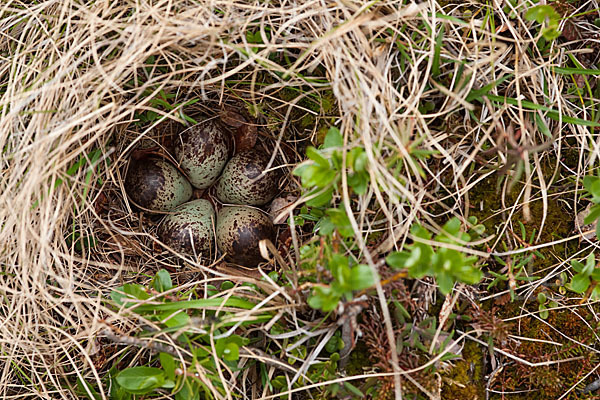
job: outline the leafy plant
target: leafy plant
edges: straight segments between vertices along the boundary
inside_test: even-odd
[[[557,302],[552,300],[548,301],[547,295],[543,292],[541,292],[537,294],[538,309],[540,312],[540,318],[544,319],[544,320],[548,318],[549,314],[548,308],[554,308],[558,306]]]
[[[175,359],[168,349],[155,346],[149,348],[159,352],[153,363],[160,362],[160,368],[155,366],[138,366],[126,368],[111,375],[111,384],[115,389],[111,396],[117,399],[130,399],[132,395],[148,394],[156,390],[170,390],[176,400],[197,399],[203,393],[210,397],[211,391],[193,374],[200,373],[211,381],[213,388],[225,394],[222,381],[217,370],[217,363],[222,363],[232,369],[238,368],[240,348],[249,344],[250,339],[234,334],[224,336],[224,328],[236,324],[227,317],[235,315],[235,310],[246,310],[254,307],[254,303],[237,296],[222,298],[215,297],[193,299],[193,292],[179,293],[163,296],[156,295],[173,288],[173,283],[167,270],[159,270],[148,287],[137,284],[126,284],[111,293],[111,297],[115,305],[127,308],[162,327],[164,332],[178,332],[172,339],[191,353],[193,358],[187,361],[184,369],[180,359]],[[212,341],[208,333],[199,334],[197,329],[192,330],[191,317],[204,316],[212,321],[206,332],[213,331]],[[127,337],[126,343],[134,343],[142,347],[146,346],[147,341],[134,337]],[[244,322],[242,325],[264,321],[273,317],[266,314]],[[225,306],[229,311],[216,314],[215,309]],[[140,304],[140,300],[146,300],[154,296],[153,303]],[[223,282],[222,288],[230,287],[232,282]],[[209,348],[214,341],[214,354]],[[141,331],[141,336],[148,333]],[[185,369],[187,374],[180,373]]]
[[[591,208],[589,214],[585,217],[584,222],[585,225],[596,223],[596,236],[600,241],[600,223],[597,222],[600,218],[600,177],[596,176],[586,176],[583,182],[584,186],[587,191],[591,196],[591,200],[594,204]]]
[[[162,369],[150,367],[139,366],[126,369],[119,373],[116,377],[116,382],[126,391],[133,394],[145,394],[150,392],[157,388],[173,388],[176,384],[171,380],[167,379],[166,374]]]
[[[406,246],[407,250],[392,253],[385,259],[392,268],[402,269],[406,268],[410,277],[418,279],[428,276],[435,277],[440,289],[443,294],[449,294],[456,282],[462,282],[470,284],[476,284],[482,279],[483,275],[480,269],[473,264],[478,260],[473,256],[469,257],[457,250],[441,246],[436,248],[419,240],[432,241],[432,234],[422,226],[415,223],[411,228],[411,233],[414,239],[413,243]],[[434,241],[441,243],[456,245],[470,241],[470,235],[461,231],[461,224],[459,218],[452,218],[443,227],[441,233],[435,236]]]
[[[525,15],[525,18],[530,21],[535,21],[543,25],[541,32],[543,37],[548,41],[554,40],[559,37],[561,33],[558,29],[558,25],[560,20],[560,16],[552,6],[548,5],[537,5],[528,9]]]
[[[313,308],[322,310],[326,312],[334,310],[337,306],[340,300],[351,301],[354,291],[366,289],[374,284],[374,278],[370,267],[362,264],[352,266],[348,257],[333,253],[329,259],[326,266],[334,280],[328,285],[324,285],[316,286],[308,300],[308,304]]]
[[[309,189],[306,202],[308,206],[320,207],[331,203],[334,191],[341,179],[343,159],[343,138],[338,128],[331,127],[326,135],[321,149],[307,147],[307,155],[309,159],[294,169],[293,174],[300,177],[303,187]],[[357,194],[365,194],[368,187],[369,177],[367,169],[367,156],[363,147],[356,146],[346,153],[346,165],[349,169],[348,184]]]
[[[596,266],[596,262],[594,253],[590,253],[586,259],[585,265],[577,260],[572,260],[571,263],[572,268],[578,273],[573,277],[569,285],[569,289],[577,293],[583,293],[587,291],[592,283],[594,285],[590,295],[591,299],[600,299],[600,288],[597,284],[600,280],[600,268]]]

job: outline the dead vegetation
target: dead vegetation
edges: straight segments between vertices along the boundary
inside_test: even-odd
[[[343,382],[350,382],[373,398],[455,398],[484,393],[487,398],[579,398],[582,389],[598,377],[598,366],[588,361],[598,354],[596,302],[560,289],[572,277],[569,262],[597,251],[598,243],[574,227],[575,216],[588,205],[581,198],[583,176],[597,172],[600,143],[598,136],[600,43],[597,0],[560,4],[560,38],[540,43],[541,25],[523,17],[527,2],[424,2],[417,5],[400,1],[238,1],[146,0],[98,1],[50,0],[31,3],[10,0],[0,3],[0,149],[0,393],[7,398],[111,398],[109,370],[151,364],[157,352],[168,353],[190,368],[212,398],[304,398],[308,396],[353,396]],[[257,140],[288,173],[280,188],[297,216],[301,207],[301,181],[290,172],[304,159],[307,145],[321,143],[329,126],[339,127],[345,148],[364,147],[369,185],[362,195],[353,191],[345,168],[331,202],[345,211],[355,238],[351,249],[336,235],[332,247],[377,271],[378,282],[326,316],[305,303],[318,278],[330,279],[325,271],[301,267],[300,249],[319,241],[311,226],[283,226],[264,272],[229,268],[216,255],[209,262],[179,258],[162,248],[155,235],[156,218],[141,213],[127,201],[123,185],[127,161],[141,151],[167,155],[172,137],[195,120],[219,115],[242,140]],[[448,297],[440,296],[431,277],[414,280],[385,266],[385,256],[414,239],[408,231],[416,220],[435,233],[453,216],[467,225],[474,214],[487,229],[474,243],[450,244],[465,254],[475,255],[486,274],[480,285],[457,284]],[[192,365],[193,352],[154,319],[131,311],[162,302],[211,298],[224,302],[195,311],[185,330],[208,333],[212,344],[226,332],[257,339],[240,347],[239,370],[218,360],[214,371],[223,387],[218,389],[207,366]],[[360,341],[381,353],[372,353],[362,372],[345,377],[322,350],[338,332],[346,346]],[[131,309],[111,301],[110,292],[127,283],[149,284],[159,269],[170,271],[174,286],[166,292],[147,292],[148,298]],[[554,302],[549,319],[541,318],[536,297],[542,291]],[[228,304],[230,296],[253,302],[249,310]],[[290,389],[264,384],[264,377],[280,378]],[[284,271],[290,279],[271,279],[270,270]],[[219,293],[210,292],[227,280],[234,284]],[[544,256],[525,260],[536,249]],[[490,288],[496,276],[489,271],[505,276]],[[460,354],[461,361],[452,360],[448,353]]]

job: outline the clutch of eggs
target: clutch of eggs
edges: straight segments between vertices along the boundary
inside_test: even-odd
[[[173,250],[207,258],[215,254],[216,246],[225,255],[227,260],[244,266],[256,266],[261,260],[258,244],[261,239],[275,240],[275,228],[269,217],[261,210],[246,206],[258,206],[268,204],[277,194],[280,175],[277,169],[267,169],[270,157],[263,152],[254,149],[241,152],[228,159],[229,151],[227,134],[217,121],[204,121],[183,131],[175,143],[174,156],[182,173],[166,159],[150,158],[132,161],[129,166],[125,186],[130,199],[138,206],[146,211],[166,213],[158,228],[158,234],[162,241]],[[210,201],[202,199],[190,201],[193,188],[206,189],[215,184],[217,199],[226,204],[217,215]]]

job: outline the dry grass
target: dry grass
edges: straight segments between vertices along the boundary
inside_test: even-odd
[[[128,334],[141,324],[131,313],[107,305],[108,292],[125,282],[143,280],[161,268],[178,269],[174,276],[182,287],[202,287],[219,277],[235,278],[230,271],[219,273],[190,259],[182,270],[173,258],[154,250],[153,226],[131,208],[124,196],[123,172],[132,150],[141,144],[162,145],[161,125],[136,123],[137,116],[150,110],[182,123],[178,109],[166,113],[150,101],[163,91],[174,95],[177,103],[200,99],[186,114],[211,117],[227,103],[263,107],[258,121],[265,140],[272,144],[273,156],[292,169],[310,138],[317,138],[318,125],[300,131],[292,116],[301,113],[313,114],[316,122],[334,117],[348,147],[361,144],[368,152],[371,185],[364,197],[350,197],[345,174],[339,200],[350,216],[363,262],[378,270],[389,250],[401,249],[417,216],[433,229],[450,216],[468,217],[471,205],[468,193],[494,172],[488,167],[526,160],[516,199],[508,200],[512,180],[505,179],[501,188],[503,222],[486,240],[492,252],[502,253],[501,240],[514,242],[511,216],[521,214],[524,221],[532,219],[529,203],[538,198],[544,204],[537,243],[541,249],[550,245],[541,240],[549,202],[549,186],[569,183],[557,175],[565,145],[580,155],[571,176],[578,180],[598,164],[600,140],[591,128],[553,121],[543,112],[538,113],[553,136],[550,140],[526,118],[532,113],[521,100],[547,105],[566,116],[590,120],[600,109],[592,94],[595,77],[575,93],[571,75],[556,74],[551,67],[567,65],[570,53],[589,68],[597,65],[600,46],[597,29],[582,16],[569,19],[581,37],[554,44],[549,57],[535,50],[535,23],[498,11],[496,33],[490,30],[489,9],[474,3],[403,5],[404,1],[250,1],[134,0],[81,2],[75,0],[27,2],[6,0],[0,4],[0,142],[1,154],[0,205],[0,392],[5,397],[74,398],[73,386],[78,378],[97,384],[103,399],[109,396],[98,365],[99,335],[109,324]],[[251,293],[237,286],[230,293],[259,300],[255,314],[270,308],[292,324],[298,322],[304,299],[270,281],[256,281],[264,291]],[[216,398],[274,398],[267,388],[260,388],[243,372],[221,373],[227,391]],[[337,327],[335,321],[321,325],[305,361],[287,372],[290,380],[303,374]],[[402,381],[420,385],[411,375],[440,360],[441,354],[412,370],[402,371],[397,353],[393,350],[389,375],[395,376],[395,398],[402,398]],[[484,97],[480,102],[467,100],[468,93],[504,79],[491,93],[517,99],[516,104],[499,105]],[[333,116],[302,106],[301,99],[324,96],[332,91],[337,107]],[[375,291],[389,343],[397,343],[383,287],[379,283]],[[529,297],[540,284],[553,280],[569,265],[567,257],[533,285],[524,285],[523,294]],[[130,366],[147,359],[148,351],[132,346],[111,355],[107,365],[128,350]],[[588,0],[566,8],[565,15],[578,15],[599,8],[597,0]],[[414,145],[437,153],[429,162],[410,157]],[[579,212],[578,194],[572,190],[560,197],[574,213]],[[376,247],[366,243],[367,234],[382,231],[384,239]],[[95,238],[97,245],[89,248],[77,249],[77,238]],[[264,44],[247,43],[247,31],[260,32]],[[299,325],[288,337],[298,342],[308,334]],[[405,161],[396,173],[387,163],[394,156]],[[290,100],[281,94],[294,87],[303,93]],[[574,258],[587,254],[598,245],[589,242]],[[156,339],[174,347],[171,336],[157,334]],[[431,398],[439,398],[440,391],[420,387]],[[248,352],[246,357],[261,360],[271,355]],[[291,177],[285,190],[298,191],[298,184]],[[282,68],[284,56],[296,61]],[[294,255],[283,261],[295,268]],[[433,104],[433,111],[423,112],[424,104]],[[435,44],[443,28],[442,47]],[[297,233],[295,243],[309,239]],[[474,332],[459,335],[461,342]],[[159,63],[147,62],[152,55]],[[484,154],[483,148],[498,150]]]

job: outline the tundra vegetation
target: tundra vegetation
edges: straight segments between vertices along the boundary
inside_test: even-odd
[[[0,393],[3,398],[100,399],[594,399],[599,388],[600,212],[600,17],[598,0],[473,0],[469,1],[347,0],[214,0],[3,0],[0,5]],[[158,157],[176,165],[173,150],[182,131],[209,119],[226,127],[232,150],[260,149],[277,177],[277,198],[262,207],[274,220],[277,236],[260,242],[260,265],[241,268],[213,248],[201,255],[183,253],[159,240],[160,216],[139,208],[128,197],[127,169],[137,161]],[[217,204],[214,185],[192,194]]]

